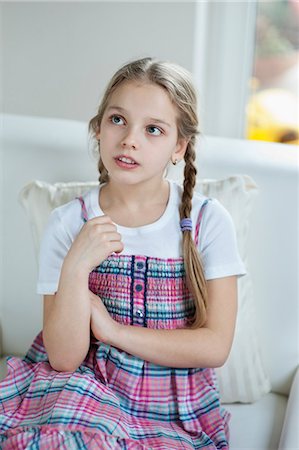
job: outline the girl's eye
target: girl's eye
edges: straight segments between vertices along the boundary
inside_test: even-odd
[[[124,123],[124,121],[120,116],[116,115],[112,115],[110,119],[113,124],[118,125],[123,125]]]
[[[158,127],[154,126],[148,126],[147,129],[148,133],[155,136],[158,136],[162,134],[162,132]]]

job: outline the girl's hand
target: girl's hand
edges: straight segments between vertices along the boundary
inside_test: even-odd
[[[65,259],[64,264],[72,271],[78,270],[88,274],[111,254],[115,252],[120,253],[124,247],[121,241],[121,236],[117,231],[116,226],[108,216],[103,215],[103,216],[96,217],[86,222],[72,244],[68,253]]]
[[[103,343],[110,344],[112,335],[117,332],[119,325],[110,315],[104,305],[101,299],[90,291],[91,311],[91,330],[95,338],[99,341]]]

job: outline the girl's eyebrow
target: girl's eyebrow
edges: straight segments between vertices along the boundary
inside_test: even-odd
[[[167,122],[161,119],[155,118],[148,118],[148,120],[153,122],[163,124],[169,127],[171,127],[171,125]],[[123,113],[124,113],[128,112],[123,108],[119,106],[113,105],[112,105],[107,108],[109,110],[117,110]]]
[[[118,110],[122,112],[126,112],[127,111],[123,108],[119,106],[112,105],[107,108],[109,110],[114,109]]]

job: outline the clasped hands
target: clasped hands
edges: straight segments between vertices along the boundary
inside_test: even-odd
[[[99,341],[106,344],[111,344],[113,336],[115,338],[116,334],[118,330],[121,325],[112,318],[107,310],[100,297],[89,291],[90,296],[91,308],[91,317],[90,322],[91,330],[95,338]]]

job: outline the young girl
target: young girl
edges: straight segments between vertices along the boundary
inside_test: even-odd
[[[8,377],[0,384],[0,442],[3,449],[200,449],[228,449],[228,413],[222,409],[213,368],[221,366],[228,356],[233,337],[237,306],[237,277],[245,273],[237,248],[235,233],[230,216],[218,201],[192,192],[196,182],[195,153],[195,139],[198,132],[196,97],[189,74],[179,66],[146,58],[125,65],[115,74],[107,88],[97,114],[90,122],[90,131],[98,142],[100,185],[83,196],[54,210],[44,234],[41,248],[38,290],[44,297],[44,316],[43,331],[37,337],[24,359],[8,358]],[[185,161],[183,188],[163,176],[169,163],[178,164],[181,160]]]

